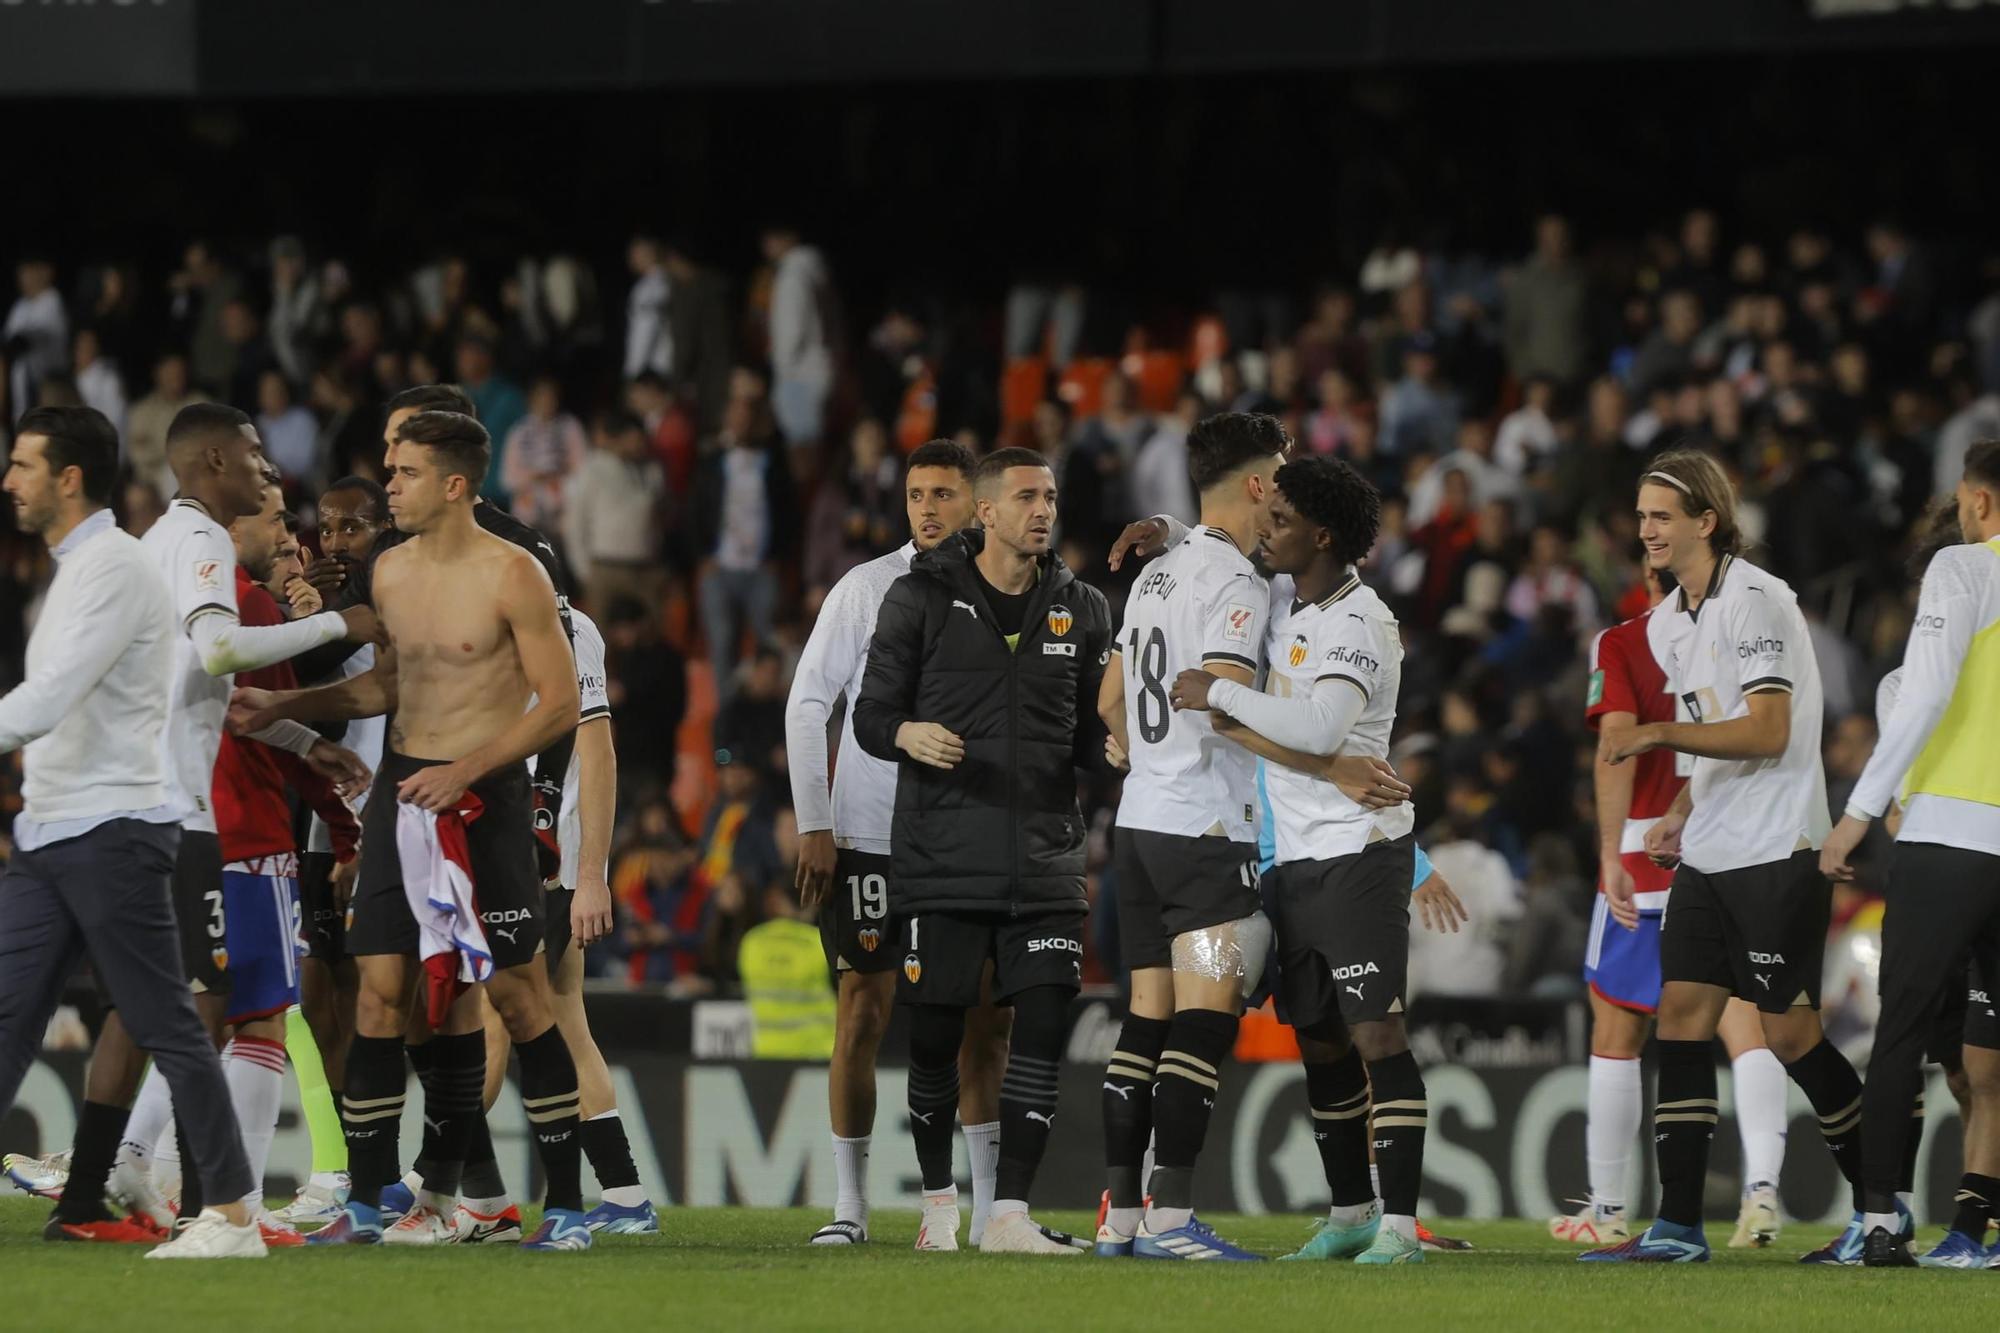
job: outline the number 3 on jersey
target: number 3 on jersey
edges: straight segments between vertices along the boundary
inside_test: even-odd
[[[1130,648],[1125,657],[1138,681],[1137,708],[1140,736],[1147,744],[1158,744],[1167,736],[1171,718],[1171,709],[1164,677],[1168,656],[1163,631],[1157,626],[1151,628],[1142,646],[1139,627],[1134,626],[1130,635]]]

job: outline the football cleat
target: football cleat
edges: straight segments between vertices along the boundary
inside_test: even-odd
[[[1280,1261],[1327,1260],[1355,1258],[1373,1246],[1381,1225],[1380,1208],[1371,1208],[1370,1216],[1359,1223],[1341,1225],[1325,1217],[1316,1220],[1314,1233],[1300,1249],[1292,1254],[1278,1256]]]
[[[949,1191],[925,1195],[919,1230],[913,1249],[922,1252],[953,1252],[959,1249],[957,1234],[960,1221],[956,1188]]]
[[[1197,1217],[1192,1217],[1184,1226],[1158,1233],[1151,1232],[1143,1222],[1133,1242],[1134,1258],[1162,1260],[1254,1262],[1264,1260],[1265,1256],[1245,1250],[1222,1238]]]
[[[539,1228],[521,1244],[522,1251],[537,1253],[547,1253],[583,1251],[592,1247],[592,1234],[584,1219],[584,1214],[566,1209],[545,1209]]]
[[[868,1239],[865,1223],[851,1220],[837,1220],[822,1227],[813,1234],[808,1243],[817,1246],[842,1246],[864,1244]]]
[[[1415,1226],[1417,1239],[1426,1251],[1441,1252],[1469,1252],[1475,1248],[1471,1242],[1467,1240],[1439,1235],[1433,1232],[1420,1219]]]
[[[1745,1192],[1735,1230],[1728,1244],[1730,1248],[1767,1248],[1781,1235],[1782,1223],[1776,1188],[1768,1183],[1757,1183]]]
[[[305,1238],[301,1232],[269,1211],[261,1211],[257,1219],[259,1232],[267,1248],[287,1248],[303,1246]]]
[[[453,1211],[450,1221],[454,1244],[492,1244],[521,1242],[523,1235],[523,1221],[518,1205],[510,1203],[498,1213],[488,1214],[477,1212],[461,1201]]]
[[[456,1243],[457,1237],[452,1218],[426,1204],[418,1203],[384,1231],[382,1238],[384,1244],[403,1246],[434,1246]]]
[[[1549,1223],[1549,1234],[1557,1240],[1592,1248],[1601,1248],[1630,1238],[1629,1224],[1624,1208],[1602,1209],[1585,1201],[1575,1200],[1580,1206],[1578,1213],[1552,1218]]]
[[[381,1218],[385,1223],[392,1222],[407,1213],[417,1202],[415,1192],[400,1179],[381,1190],[379,1207]]]
[[[1424,1245],[1420,1239],[1405,1236],[1384,1226],[1379,1230],[1369,1247],[1354,1258],[1353,1262],[1358,1265],[1416,1264],[1424,1261]]]
[[[144,1218],[149,1224],[162,1230],[171,1231],[176,1226],[177,1213],[157,1188],[149,1169],[135,1158],[121,1152],[108,1179],[107,1193],[112,1201],[131,1215]]]
[[[1818,1249],[1800,1257],[1798,1263],[1811,1265],[1858,1266],[1862,1263],[1865,1247],[1865,1237],[1863,1233],[1863,1215],[1856,1211],[1841,1233],[1833,1240]],[[1915,1235],[1914,1219],[1907,1206],[1898,1199],[1896,1209],[1902,1222],[1900,1234],[1905,1241]]]
[[[142,1218],[111,1219],[82,1222],[67,1222],[52,1216],[43,1228],[43,1239],[49,1241],[130,1244],[157,1244],[169,1239],[170,1232],[152,1226]]]
[[[239,1226],[233,1224],[217,1209],[204,1209],[176,1238],[149,1251],[145,1258],[166,1260],[191,1259],[262,1258],[269,1253],[257,1223],[252,1222]]]
[[[71,1150],[42,1156],[11,1153],[0,1159],[0,1169],[15,1187],[32,1196],[54,1201],[59,1201],[69,1173]]]
[[[1699,1226],[1682,1226],[1657,1220],[1648,1230],[1620,1244],[1585,1252],[1579,1256],[1579,1261],[1631,1263],[1701,1263],[1710,1260],[1710,1248]]]
[[[342,1173],[335,1178],[339,1183],[323,1183],[317,1177],[302,1187],[291,1202],[274,1214],[280,1220],[294,1226],[305,1225],[323,1225],[337,1217],[346,1204],[349,1194],[346,1174]]]
[[[629,1207],[602,1201],[584,1215],[584,1222],[593,1234],[600,1232],[611,1235],[657,1235],[659,1231],[657,1215],[652,1204],[648,1202]]]
[[[1064,1234],[1052,1232],[1036,1223],[1025,1213],[1010,1213],[1004,1216],[990,1217],[979,1250],[987,1254],[1003,1253],[1037,1255],[1080,1255],[1085,1251],[1056,1237]]]
[[[1989,1254],[1986,1248],[1961,1231],[1953,1230],[1948,1232],[1941,1242],[1930,1251],[1917,1257],[1916,1261],[1920,1266],[1970,1270],[1988,1266]],[[2000,1250],[1995,1250],[1993,1256],[2000,1256]]]
[[[1869,1232],[1864,1242],[1862,1265],[1869,1268],[1918,1267],[1917,1259],[1911,1254],[1908,1240],[1899,1234],[1893,1234],[1885,1228],[1878,1226]]]
[[[1134,1257],[1134,1236],[1121,1233],[1101,1221],[1096,1231],[1093,1252],[1097,1258]]]
[[[372,1245],[381,1243],[383,1236],[382,1218],[378,1209],[350,1201],[330,1224],[306,1238],[307,1246],[322,1246],[340,1244]]]

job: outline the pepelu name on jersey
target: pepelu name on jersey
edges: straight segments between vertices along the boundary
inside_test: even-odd
[[[1349,665],[1371,675],[1379,672],[1379,662],[1370,654],[1345,646],[1334,646],[1325,656],[1325,662]]]
[[[1083,952],[1080,940],[1064,937],[1053,937],[1042,939],[1032,939],[1027,942],[1027,951],[1031,953],[1046,951],[1065,951],[1079,954]]]
[[[1338,982],[1371,974],[1379,974],[1380,968],[1371,961],[1362,964],[1339,966],[1331,969],[1332,978]]]
[[[1142,597],[1151,596],[1166,597],[1171,595],[1177,585],[1177,578],[1164,571],[1155,571],[1143,579],[1138,589],[1138,596]]]
[[[1764,655],[1783,653],[1785,649],[1784,640],[1760,636],[1751,640],[1738,642],[1737,649],[1739,659],[1748,659]]]

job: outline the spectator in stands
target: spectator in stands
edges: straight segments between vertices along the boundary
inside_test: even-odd
[[[698,843],[690,893],[704,902],[699,959],[708,990],[736,991],[736,955],[743,934],[755,921],[751,914],[766,888],[781,884],[785,866],[779,851],[775,812],[767,791],[768,781],[749,758],[727,749],[716,750],[718,791]]]
[[[618,920],[618,940],[614,950],[626,959],[626,978],[630,984],[665,983],[696,971],[705,896],[694,884],[699,849],[682,833],[676,812],[664,795],[655,791],[640,801],[618,855],[614,857],[611,887]]]
[[[762,240],[764,256],[773,267],[769,328],[772,375],[771,406],[784,440],[796,451],[815,445],[823,438],[826,406],[836,369],[837,318],[834,293],[826,263],[818,250],[803,243],[797,230],[787,225],[766,228]]]
[[[1343,289],[1330,289],[1321,293],[1316,303],[1314,316],[1299,332],[1296,342],[1300,373],[1306,383],[1323,386],[1327,372],[1339,372],[1352,384],[1366,383],[1370,378],[1370,359],[1367,341],[1356,327],[1356,303],[1352,293]]]
[[[248,299],[238,296],[224,302],[219,318],[223,352],[218,363],[227,367],[225,378],[208,386],[226,401],[247,411],[254,411],[259,405],[261,379],[267,371],[278,369],[278,363],[262,330],[259,318]]]
[[[1535,622],[1548,608],[1559,608],[1567,614],[1570,624],[1582,632],[1593,632],[1600,625],[1595,591],[1570,559],[1568,538],[1553,522],[1538,523],[1530,535],[1527,559],[1508,589],[1505,606],[1509,614],[1522,623]]]
[[[103,355],[99,335],[94,328],[86,327],[78,330],[73,341],[73,379],[82,403],[103,413],[123,439],[127,424],[127,398],[119,369]]]
[[[611,412],[598,419],[595,445],[568,482],[560,504],[561,528],[567,559],[581,576],[585,598],[593,608],[605,609],[629,597],[650,612],[657,612],[665,581],[664,512],[666,492],[663,470],[650,449],[641,423],[627,412]]]
[[[643,233],[630,240],[626,260],[634,280],[627,299],[626,329],[623,368],[624,377],[629,380],[648,370],[664,378],[673,374],[675,347],[668,315],[670,284],[661,243],[656,237]]]
[[[153,481],[169,497],[177,490],[166,457],[165,437],[170,423],[182,408],[206,399],[189,387],[189,360],[179,352],[169,352],[153,363],[153,389],[130,408],[126,433],[126,460],[136,476]]]
[[[1536,221],[1534,253],[1506,278],[1502,338],[1511,371],[1518,377],[1545,376],[1561,384],[1574,384],[1588,369],[1587,325],[1589,296],[1587,276],[1572,257],[1570,229],[1566,218],[1549,213]]]
[[[590,449],[583,425],[562,406],[560,388],[553,374],[538,374],[529,385],[526,414],[515,425],[505,440],[503,488],[511,497],[511,510],[522,520],[545,531],[563,532],[565,492]]]
[[[1411,931],[1407,998],[1425,995],[1488,995],[1498,993],[1506,959],[1503,944],[1510,924],[1521,912],[1516,880],[1505,858],[1484,843],[1482,820],[1493,799],[1474,778],[1463,776],[1448,781],[1445,819],[1421,838],[1435,866],[1453,887],[1469,916],[1467,928],[1457,933]]]
[[[456,380],[472,399],[480,418],[496,447],[482,492],[487,499],[506,505],[509,499],[503,479],[506,469],[505,442],[528,408],[520,389],[496,370],[494,342],[483,333],[469,333],[457,341],[455,352]]]
[[[318,449],[319,426],[311,412],[293,401],[292,390],[282,371],[273,367],[262,374],[258,380],[256,424],[266,455],[279,469],[289,487],[315,493],[325,477]]]
[[[311,380],[310,402],[321,418],[315,452],[327,472],[335,478],[352,475],[381,476],[382,451],[380,405],[360,398],[344,365],[337,362],[320,367]]]
[[[1188,469],[1187,437],[1204,412],[1200,396],[1190,388],[1179,394],[1174,412],[1160,418],[1150,438],[1140,449],[1132,468],[1130,512],[1134,515],[1166,514],[1192,524],[1198,515],[1198,499],[1194,493]]]
[[[1545,375],[1531,377],[1522,385],[1522,404],[1503,419],[1495,438],[1494,461],[1514,477],[1521,478],[1545,465],[1558,446],[1558,436],[1554,419],[1556,388],[1555,380]]]
[[[783,654],[770,644],[759,645],[742,670],[742,684],[720,711],[714,731],[717,744],[766,775],[783,776],[787,771],[785,716],[787,682],[785,678]]]
[[[1593,887],[1582,878],[1575,849],[1561,835],[1551,832],[1537,835],[1529,846],[1527,875],[1521,891],[1521,914],[1508,934],[1500,994],[1571,996],[1583,990],[1577,963],[1585,954]]]
[[[1410,488],[1410,519],[1419,524],[1427,522],[1437,513],[1442,501],[1443,479],[1455,472],[1463,475],[1468,483],[1470,505],[1479,506],[1498,500],[1517,505],[1523,492],[1519,477],[1493,463],[1494,441],[1492,432],[1483,419],[1471,418],[1457,425],[1455,446],[1436,461]]]
[[[808,514],[802,574],[809,604],[815,608],[827,590],[849,569],[899,547],[909,536],[901,487],[901,462],[890,454],[887,433],[880,421],[871,417],[860,420],[851,432],[845,465],[826,478],[817,490]]]
[[[658,609],[628,597],[610,601],[602,622],[607,644],[608,691],[619,753],[621,789],[630,791],[673,780],[677,741],[688,706],[687,665],[676,646],[659,633]]]
[[[41,258],[29,258],[16,265],[17,296],[0,331],[0,356],[4,356],[10,372],[10,399],[16,418],[35,405],[39,383],[66,368],[70,342],[69,321],[65,304],[55,285],[54,265]]]
[[[1679,289],[1667,292],[1660,302],[1660,324],[1640,347],[1631,369],[1630,380],[1635,392],[1644,395],[1665,384],[1678,385],[1697,369],[1694,357],[1694,342],[1702,330],[1700,299],[1691,291]]]
[[[198,239],[186,248],[182,267],[168,282],[173,295],[172,315],[182,341],[189,349],[192,381],[211,394],[226,394],[236,369],[237,353],[223,326],[223,309],[240,294],[241,282],[207,243]]]
[[[1456,395],[1441,379],[1436,335],[1424,330],[1403,341],[1401,356],[1402,375],[1384,395],[1381,415],[1382,447],[1386,453],[1402,458],[1422,451],[1440,455],[1448,449],[1457,431],[1459,407]]]
[[[662,465],[669,494],[685,497],[691,479],[697,451],[695,421],[686,403],[665,378],[646,370],[627,384],[624,400],[625,408],[641,421],[653,453]]]
[[[721,434],[709,444],[698,466],[691,519],[698,556],[698,598],[715,686],[725,699],[733,689],[733,676],[745,628],[757,644],[771,640],[778,590],[776,560],[792,548],[797,522],[786,452],[776,442],[755,434],[755,401],[739,398],[728,406]]]
[[[120,500],[121,526],[135,537],[142,537],[165,512],[165,501],[156,485],[151,481],[136,477],[125,483]]]
[[[302,241],[288,234],[272,240],[269,251],[271,282],[270,306],[266,324],[272,350],[287,379],[294,385],[308,385],[315,366],[314,350],[325,331],[326,312],[322,306],[319,280],[310,270]]]
[[[662,256],[670,281],[667,320],[674,350],[669,379],[685,402],[692,405],[696,423],[703,432],[719,429],[728,398],[728,384],[735,353],[735,322],[730,303],[730,284],[723,274],[698,262],[683,241],[668,242]]]

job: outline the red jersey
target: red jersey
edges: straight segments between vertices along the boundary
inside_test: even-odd
[[[357,821],[326,780],[295,755],[260,742],[231,735],[225,730],[213,775],[210,794],[225,864],[297,852],[287,788],[292,786],[329,825],[338,860],[345,861],[352,856],[359,834]],[[277,625],[284,622],[276,602],[239,564],[236,568],[239,620],[245,626]],[[288,661],[235,675],[239,685],[278,690],[297,688],[296,677]]]
[[[1600,633],[1593,645],[1586,721],[1595,732],[1603,715],[1615,711],[1634,714],[1640,724],[1675,721],[1675,709],[1665,674],[1649,647],[1647,628],[1651,610]],[[1638,757],[1628,822],[1643,821],[1649,824],[1666,814],[1686,780],[1677,771],[1677,754],[1658,748]]]

